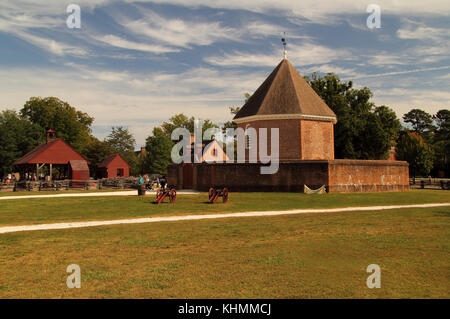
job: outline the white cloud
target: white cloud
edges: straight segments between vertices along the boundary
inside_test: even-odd
[[[215,69],[195,68],[179,74],[169,73],[153,73],[142,75],[125,72],[117,72],[94,69],[88,66],[66,63],[63,71],[38,68],[1,68],[0,73],[0,94],[2,101],[0,109],[9,108],[19,109],[32,96],[56,96],[95,118],[94,127],[109,127],[113,125],[128,126],[137,139],[138,144],[142,144],[155,126],[178,112],[202,118],[208,118],[216,122],[223,122],[232,118],[227,106],[242,105],[244,92],[253,92],[264,79],[265,74],[257,72],[250,74],[243,72],[223,72]],[[104,132],[100,131],[97,136],[102,137]]]
[[[222,25],[218,22],[207,22],[191,21],[175,18],[167,18],[149,10],[142,10],[144,17],[138,20],[122,21],[118,21],[133,33],[148,37],[161,43],[164,43],[172,46],[189,48],[193,45],[209,45],[215,42],[223,40],[239,40],[241,32],[234,28],[227,27]]]
[[[450,38],[450,29],[428,27],[430,26],[421,25],[416,27],[414,26],[408,26],[404,28],[397,30],[397,36],[401,39],[406,39],[429,40],[437,40],[437,41]]]
[[[294,64],[300,66],[306,66],[316,64],[325,64],[333,61],[340,60],[340,61],[352,59],[352,54],[349,50],[333,49],[320,45],[309,42],[300,45],[292,44],[288,45],[288,59]],[[271,53],[267,54],[258,54],[236,51],[232,53],[226,53],[221,56],[211,56],[204,59],[207,63],[220,66],[249,66],[253,67],[264,66],[274,66],[282,59],[282,50],[279,48],[272,48]]]
[[[374,74],[367,74],[365,75],[363,74],[352,77],[355,79],[379,77],[393,76],[406,74],[415,73],[425,72],[434,71],[438,71],[443,70],[450,69],[450,65],[446,66],[434,67],[426,68],[416,69],[400,71],[389,72]]]
[[[322,64],[324,65],[314,66],[303,70],[304,75],[306,75],[314,72],[327,73],[334,73],[343,79],[347,78],[351,78],[351,79],[355,78],[355,77],[357,73],[355,69],[354,68],[350,69],[345,68],[334,65],[326,64]]]
[[[442,109],[449,109],[450,103],[450,92],[437,90],[432,90],[404,88],[394,88],[392,89],[384,89],[374,90],[374,100],[377,105],[382,105],[382,104],[391,106],[396,112],[397,116],[400,118],[411,109],[415,108],[419,108],[431,114],[433,114]]]
[[[106,35],[102,36],[94,36],[94,38],[107,44],[116,47],[130,50],[134,50],[154,53],[157,54],[171,52],[179,52],[179,50],[174,48],[166,47],[158,45],[140,43],[127,40],[114,35]]]
[[[136,2],[168,4],[172,4],[190,7],[199,7],[203,6],[212,8],[238,10],[245,10],[260,13],[265,13],[269,12],[273,14],[279,13],[286,15],[301,17],[305,17],[315,22],[328,24],[330,19],[337,15],[346,14],[361,14],[367,17],[366,8],[370,2],[365,2],[350,0],[333,1],[327,0],[304,0],[300,1],[284,0],[272,1],[274,0],[166,0],[127,0],[127,2]],[[401,15],[422,15],[445,16],[450,12],[450,2],[441,0],[430,0],[426,1],[418,0],[401,1],[383,0],[377,0],[376,2],[381,8],[382,14]]]

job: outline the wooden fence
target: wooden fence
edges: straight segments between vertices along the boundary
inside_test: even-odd
[[[111,189],[138,189],[138,178],[129,178],[114,178],[95,180],[80,181],[76,180],[65,180],[43,181],[22,181],[6,183],[0,183],[0,192],[27,191],[47,191],[51,190],[55,191],[64,190],[88,190]]]

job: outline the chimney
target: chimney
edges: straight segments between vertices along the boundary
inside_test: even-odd
[[[145,154],[146,152],[146,148],[147,147],[143,146],[141,148],[141,154]]]
[[[50,129],[48,130],[47,131],[46,137],[47,135],[46,141],[47,143],[51,140],[55,139],[55,131],[54,131]]]

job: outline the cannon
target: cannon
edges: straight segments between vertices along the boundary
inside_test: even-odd
[[[222,197],[223,203],[226,203],[228,200],[228,189],[226,188],[215,188],[211,187],[209,190],[208,194],[209,196],[209,203],[211,204],[216,202],[219,197]]]
[[[175,188],[168,189],[164,189],[160,188],[157,190],[155,202],[154,200],[153,204],[158,204],[162,203],[167,196],[169,197],[169,201],[170,203],[174,203],[176,199],[176,192]]]

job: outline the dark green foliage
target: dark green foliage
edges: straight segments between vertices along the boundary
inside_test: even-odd
[[[401,132],[397,145],[397,158],[400,160],[406,160],[409,164],[410,174],[413,176],[419,175],[426,176],[429,174],[433,166],[433,160],[434,158],[432,149],[430,147],[418,133],[406,130]]]
[[[438,175],[442,174],[449,176],[450,172],[450,110],[445,110],[445,109],[437,112],[433,117],[434,120],[437,126],[435,130],[433,147],[435,154],[435,158],[434,169]]]
[[[330,73],[322,77],[314,73],[309,77],[304,77],[315,91],[335,113],[337,115],[338,121],[334,128],[335,144],[335,158],[364,159],[383,159],[387,158],[390,147],[397,137],[400,129],[400,123],[396,117],[395,113],[387,106],[381,106],[377,107],[370,101],[372,94],[369,88],[354,89],[352,81],[346,82],[340,80],[338,76]]]
[[[105,141],[114,151],[114,153],[119,153],[127,163],[131,166],[130,171],[130,175],[134,175],[138,174],[138,162],[137,157],[134,150],[136,142],[133,136],[128,129],[121,126],[113,127],[112,126],[112,130],[105,140]]]
[[[84,149],[83,155],[92,163],[89,166],[91,172],[91,176],[94,176],[99,164],[106,158],[110,155],[116,153],[115,149],[106,142],[105,141],[101,141],[95,137],[91,136],[90,141]]]
[[[90,126],[92,125],[94,118],[78,110],[67,103],[55,97],[48,97],[44,98],[36,97],[31,97],[25,104],[19,114],[34,124],[36,124],[46,130],[51,129],[56,131],[56,136],[63,139],[78,151],[83,152],[90,139],[91,130]]]
[[[173,131],[177,128],[184,128],[188,129],[190,133],[194,133],[195,118],[193,117],[188,118],[187,116],[182,113],[173,116],[167,121],[163,122],[161,126],[163,132],[170,138]],[[207,120],[202,120],[202,134],[209,128],[218,128],[218,126],[210,121],[211,120],[205,119]]]
[[[173,144],[171,140],[163,130],[163,129],[157,127],[153,129],[153,135],[148,137],[146,140],[146,148],[147,152],[144,161],[144,167],[146,168],[146,172],[149,173],[167,174],[167,167],[172,163],[171,156],[171,152]]]
[[[6,174],[11,173],[13,170],[12,163],[24,155],[32,149],[44,141],[44,130],[39,126],[30,122],[30,121],[19,116],[15,110],[5,110],[0,113],[0,179]]]
[[[407,113],[403,115],[403,121],[411,125],[413,131],[421,135],[427,132],[429,132],[433,130],[433,119],[431,115],[424,111],[420,109],[413,109]]]

